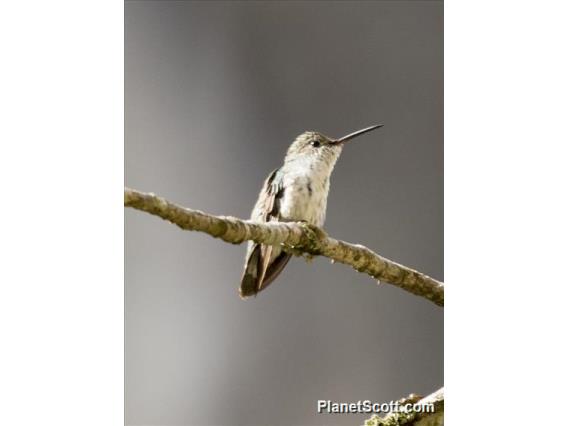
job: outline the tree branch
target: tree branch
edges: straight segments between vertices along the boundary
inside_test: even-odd
[[[401,426],[405,425],[422,426],[442,426],[444,423],[444,389],[442,388],[427,396],[420,399],[412,395],[399,401],[402,404],[410,403],[424,405],[429,404],[433,404],[434,412],[418,412],[414,411],[408,412],[394,412],[384,417],[374,415],[369,419],[365,421],[364,426]]]
[[[124,194],[124,205],[155,215],[173,223],[182,229],[202,232],[236,245],[248,240],[268,245],[282,245],[285,250],[296,255],[304,254],[325,256],[335,261],[351,266],[358,271],[369,275],[378,281],[388,283],[414,294],[425,298],[440,306],[444,306],[444,284],[424,274],[380,256],[364,246],[352,244],[331,238],[322,229],[303,223],[285,223],[279,222],[261,223],[225,216],[215,216],[180,206],[150,193],[144,193],[125,187]]]

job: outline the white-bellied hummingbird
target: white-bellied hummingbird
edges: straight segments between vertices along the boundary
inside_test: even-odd
[[[320,227],[324,225],[330,182],[330,176],[345,144],[356,137],[381,127],[383,125],[374,125],[349,134],[339,139],[332,139],[318,132],[308,131],[298,136],[288,149],[283,165],[271,173],[265,181],[251,215],[251,220],[261,222],[269,222],[273,221],[288,222],[294,221],[303,222]],[[239,291],[242,298],[254,295],[268,286],[280,273],[289,261],[291,255],[278,246],[271,246],[249,242]]]

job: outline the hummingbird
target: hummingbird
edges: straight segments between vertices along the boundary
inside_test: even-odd
[[[271,172],[265,181],[251,215],[250,220],[260,222],[303,222],[320,227],[324,225],[331,174],[345,144],[357,137],[383,126],[384,125],[374,125],[349,134],[338,139],[334,139],[314,131],[307,131],[298,136],[288,149],[282,166]],[[282,271],[290,259],[291,255],[278,246],[272,246],[249,242],[245,259],[244,271],[241,280],[239,292],[242,299],[252,296],[265,289]]]

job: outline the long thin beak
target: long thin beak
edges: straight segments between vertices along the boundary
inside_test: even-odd
[[[345,136],[335,141],[335,143],[340,144],[346,143],[346,142],[364,134],[371,131],[384,126],[380,124],[379,125],[375,125],[356,131]]]

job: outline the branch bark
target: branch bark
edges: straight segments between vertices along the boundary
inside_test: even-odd
[[[395,412],[383,417],[374,415],[369,419],[365,421],[364,426],[401,426],[405,425],[420,426],[443,426],[444,422],[444,389],[442,388],[424,398],[417,398],[412,395],[399,401],[401,404],[414,403],[422,405],[429,404],[433,404],[434,412],[418,412],[414,411],[406,413],[404,412]]]
[[[444,284],[424,274],[380,256],[364,246],[337,240],[328,236],[322,229],[303,223],[284,223],[280,222],[262,223],[225,216],[216,216],[180,206],[156,195],[125,188],[124,193],[124,205],[168,220],[182,229],[203,232],[227,242],[237,244],[249,240],[268,245],[282,245],[285,250],[296,255],[320,255],[350,266],[358,271],[369,275],[376,280],[390,284],[427,299],[439,306],[444,306]]]

